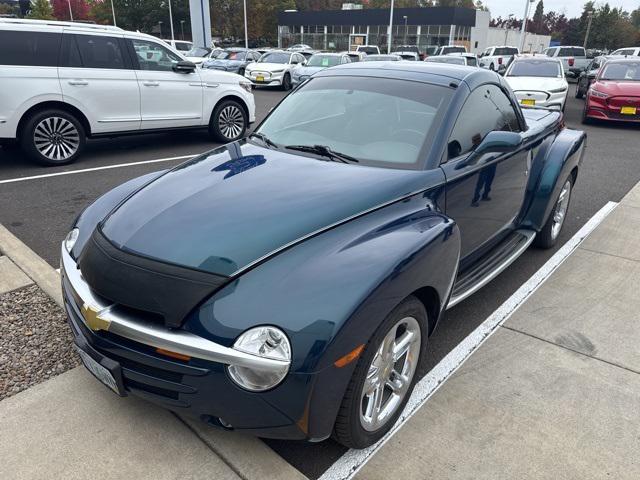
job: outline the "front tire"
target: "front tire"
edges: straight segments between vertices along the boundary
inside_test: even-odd
[[[285,92],[286,91],[290,90],[292,88],[291,79],[289,73],[285,73],[284,77],[283,75],[282,88]]]
[[[547,249],[553,247],[557,242],[563,227],[569,207],[574,180],[573,176],[569,176],[566,180],[562,188],[555,205],[547,221],[542,229],[536,236],[534,241],[534,245],[540,248]]]
[[[581,83],[579,80],[576,85],[575,96],[576,99],[581,99],[585,96],[584,95],[581,89]]]
[[[85,146],[86,138],[83,126],[75,116],[63,110],[51,109],[37,112],[28,118],[20,134],[20,144],[25,153],[38,163],[47,166],[65,165],[73,162],[79,157]]]
[[[243,107],[238,101],[232,100],[225,100],[217,105],[212,115],[209,127],[210,134],[218,141],[223,143],[227,143],[235,141],[243,137],[248,127],[248,120],[247,115]]]
[[[416,382],[416,371],[425,354],[427,341],[427,313],[422,303],[412,295],[398,305],[385,319],[368,343],[357,364],[341,405],[334,428],[334,438],[340,443],[351,448],[364,448],[376,442],[386,434],[395,423],[407,402]]]
[[[491,63],[489,67],[489,68],[491,71],[495,71],[495,67],[493,63]]]

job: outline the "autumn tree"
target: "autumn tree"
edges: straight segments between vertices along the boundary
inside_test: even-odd
[[[53,12],[54,17],[58,20],[64,21],[68,21],[71,19],[70,12],[70,7],[73,14],[73,20],[88,20],[89,6],[85,0],[52,0]]]
[[[31,8],[27,17],[31,19],[50,20],[54,19],[53,13],[53,9],[49,1],[50,0],[32,0],[31,4]]]

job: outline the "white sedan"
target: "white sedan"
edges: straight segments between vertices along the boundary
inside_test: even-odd
[[[292,71],[295,66],[306,64],[306,59],[301,53],[289,51],[282,51],[274,50],[263,54],[257,62],[251,63],[245,67],[245,77],[251,81],[254,85],[276,86],[280,86],[285,90],[289,90],[292,86]]]
[[[523,105],[547,107],[563,111],[567,98],[568,86],[561,61],[556,59],[542,56],[530,56],[524,57],[516,56],[505,72],[505,79],[514,92],[519,102]]]

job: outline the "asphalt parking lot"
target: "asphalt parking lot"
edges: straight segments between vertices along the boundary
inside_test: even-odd
[[[17,148],[0,149],[0,222],[53,266],[57,266],[59,245],[76,215],[89,203],[108,190],[127,180],[143,174],[177,165],[187,156],[200,153],[216,146],[204,132],[186,133],[180,132],[90,141],[85,154],[77,163],[65,167],[45,168],[31,164]],[[566,110],[566,123],[569,128],[585,129],[588,133],[588,148],[558,248],[567,240],[598,210],[609,201],[619,201],[640,179],[640,160],[637,155],[639,127],[622,125],[580,125],[580,116],[583,102],[570,96]],[[434,365],[502,303],[550,257],[555,250],[544,251],[531,249],[495,280],[468,300],[451,310],[430,341],[429,367]],[[269,445],[298,469],[311,478],[316,478],[344,452],[344,448],[329,440],[319,444],[267,441]],[[257,122],[285,95],[275,90],[256,90]]]

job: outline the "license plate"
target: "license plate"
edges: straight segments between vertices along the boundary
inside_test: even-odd
[[[535,99],[522,99],[521,102],[521,104],[531,106],[535,106]]]
[[[75,347],[85,367],[100,381],[116,393],[120,394],[117,384],[115,379],[108,369],[101,365],[88,354],[78,347]]]
[[[264,82],[264,76],[256,76],[256,81],[260,82]]]
[[[626,106],[622,106],[621,109],[620,113],[622,114],[631,115],[635,115],[637,110],[637,108],[636,107]]]

